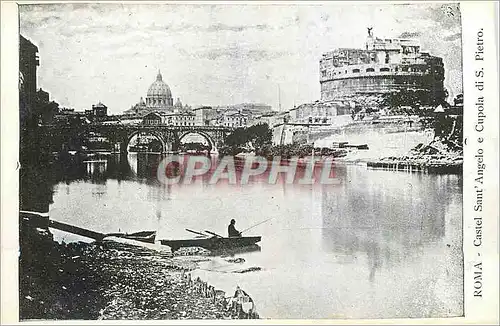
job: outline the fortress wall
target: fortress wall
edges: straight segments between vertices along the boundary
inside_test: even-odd
[[[403,155],[420,143],[428,143],[433,139],[434,135],[433,130],[425,130],[421,124],[415,124],[410,127],[399,124],[387,124],[375,125],[365,124],[345,128],[341,128],[332,131],[328,134],[324,133],[309,136],[311,139],[315,139],[315,146],[331,146],[332,142],[341,142],[345,141],[355,145],[367,144],[370,150],[361,150],[356,152],[357,158],[368,159],[376,159],[382,156],[399,156]]]
[[[349,78],[326,81],[321,84],[321,101],[331,101],[341,96],[359,94],[372,94],[381,93],[379,94],[389,93],[404,89],[424,90],[438,94],[443,91],[443,82],[435,79],[428,75],[402,76],[375,76],[355,78]]]

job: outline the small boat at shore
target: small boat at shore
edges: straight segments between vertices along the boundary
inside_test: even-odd
[[[258,252],[262,251],[260,246],[256,244],[251,244],[253,245],[248,246],[229,248],[216,249],[210,250],[209,256],[232,256],[241,254],[246,253],[254,252]]]
[[[49,227],[62,231],[74,234],[93,239],[97,241],[101,241],[107,237],[115,237],[133,240],[148,243],[155,243],[156,231],[143,231],[132,233],[103,233],[94,231],[66,223],[48,219],[48,213],[47,218],[45,224]],[[34,214],[38,214],[40,213],[33,212],[21,211],[22,217],[27,216],[28,219],[33,219]],[[41,221],[37,221],[38,225],[40,225]],[[39,216],[37,219],[40,220]]]
[[[156,235],[156,231],[139,231],[141,232],[129,233],[112,233],[106,234],[106,237],[110,237],[112,236],[137,241],[154,244],[155,242]]]
[[[261,236],[252,236],[244,237],[246,236],[234,237],[223,237],[215,233],[208,231],[204,231],[211,235],[210,237],[199,232],[185,229],[200,236],[192,239],[176,240],[160,240],[160,244],[169,246],[173,252],[174,252],[183,247],[200,247],[211,251],[228,250],[239,248],[256,246],[254,245],[261,241]]]

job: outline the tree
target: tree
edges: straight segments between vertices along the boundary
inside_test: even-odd
[[[272,144],[272,132],[267,124],[259,124],[248,127],[243,127],[237,128],[230,134],[226,137],[225,146],[222,150],[222,152],[230,154],[235,155],[241,152],[250,144],[253,146],[256,151],[261,151],[265,147],[270,147]]]
[[[267,124],[258,124],[252,126],[248,128],[249,139],[252,143],[252,145],[256,148],[260,148],[267,145],[271,145],[272,143],[272,131]]]
[[[236,128],[232,133],[227,136],[226,141],[226,145],[229,146],[242,146],[248,142],[249,138],[249,134],[247,128],[241,127],[240,128]]]
[[[441,105],[445,105],[445,101],[444,101],[447,96],[447,91],[445,90],[441,92],[435,92],[424,90],[419,90],[406,89],[393,93],[387,94],[382,102],[383,106],[389,106],[393,110],[399,108],[403,106],[408,106],[414,109],[412,111],[407,113],[412,114],[422,106],[428,105],[433,106]]]

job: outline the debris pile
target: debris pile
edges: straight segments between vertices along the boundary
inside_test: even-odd
[[[216,289],[199,279],[192,280],[189,272],[197,267],[195,259],[176,259],[168,250],[162,251],[111,241],[84,243],[58,244],[48,236],[38,251],[35,245],[24,246],[21,256],[20,271],[21,278],[20,293],[20,319],[100,319],[104,320],[137,319],[221,319],[258,318],[253,301],[248,296],[244,295],[226,297],[225,293]],[[247,305],[251,300],[252,306]],[[36,241],[40,244],[40,238]]]
[[[182,247],[174,252],[172,256],[188,256],[197,255],[205,256],[210,255],[210,251],[206,249],[199,247]]]
[[[19,315],[21,320],[30,319],[97,319],[99,308],[104,305],[104,300],[100,293],[100,288],[105,286],[100,274],[92,272],[86,265],[89,261],[87,257],[83,255],[82,249],[86,244],[77,243],[60,245],[52,241],[51,237],[44,238],[40,237],[35,242],[32,236],[28,242],[21,235],[20,240],[21,253],[19,263],[20,282],[19,287]]]
[[[260,267],[251,267],[243,269],[236,271],[234,272],[236,273],[245,273],[257,271],[261,271],[263,269]]]
[[[112,242],[104,242],[107,249],[102,256],[103,260],[94,266],[109,280],[109,286],[101,293],[107,303],[100,313],[99,319],[222,319],[255,318],[259,317],[254,310],[245,313],[240,304],[233,305],[231,298],[226,298],[224,293],[198,279],[192,281],[190,271],[196,268],[196,260],[183,260],[173,259],[159,252],[141,247],[134,247],[129,245]]]
[[[463,166],[463,147],[455,142],[448,141],[440,139],[436,139],[427,145],[419,144],[406,155],[399,157],[387,157],[375,162],[368,162],[367,165],[372,168],[382,168],[394,170],[417,171],[436,173],[461,173]]]
[[[230,258],[226,259],[226,262],[233,263],[238,263],[238,264],[246,262],[245,261],[245,259],[240,257],[236,258]]]

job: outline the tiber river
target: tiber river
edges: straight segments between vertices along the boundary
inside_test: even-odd
[[[130,154],[126,156],[108,156],[100,163],[81,163],[80,177],[56,184],[50,211],[52,219],[103,232],[158,230],[157,239],[175,239],[192,237],[185,229],[206,230],[225,235],[230,218],[237,219],[236,228],[242,230],[267,219],[272,219],[248,231],[245,235],[261,235],[260,251],[235,255],[245,259],[245,264],[228,264],[220,256],[203,265],[193,274],[230,294],[238,285],[256,300],[258,313],[264,318],[355,318],[430,317],[459,316],[463,312],[462,219],[462,177],[455,175],[432,175],[367,169],[361,165],[335,165],[335,174],[343,182],[339,185],[268,184],[262,177],[246,185],[210,184],[204,181],[189,185],[165,185],[157,181],[155,169],[160,159],[159,155],[145,154]],[[261,267],[260,271],[233,274],[234,268]],[[56,239],[68,241],[75,240],[68,233],[54,231]]]

